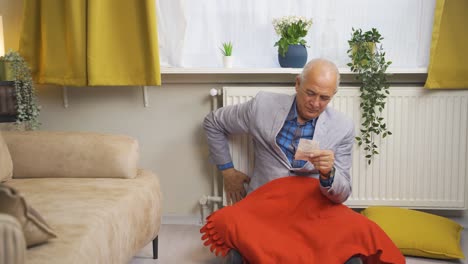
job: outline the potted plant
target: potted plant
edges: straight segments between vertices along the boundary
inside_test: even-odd
[[[312,24],[312,19],[306,19],[305,17],[293,16],[287,16],[273,20],[273,25],[276,32],[281,38],[274,44],[278,47],[278,59],[281,67],[302,68],[307,61],[307,57],[306,42],[304,38],[307,34]]]
[[[4,66],[6,72],[11,72],[11,75],[6,73],[8,81],[13,81],[15,89],[17,115],[16,122],[17,126],[24,125],[25,130],[33,130],[38,128],[40,124],[38,118],[40,110],[40,106],[37,105],[37,99],[35,93],[34,85],[31,74],[30,68],[26,61],[21,56],[18,52],[9,50],[3,57],[0,57],[0,60]]]
[[[355,30],[353,27],[351,39],[348,42],[350,47],[347,52],[352,61],[347,64],[350,68],[352,72],[356,73],[356,79],[361,83],[360,90],[360,104],[362,121],[360,130],[361,134],[356,139],[360,147],[363,143],[368,164],[371,164],[374,155],[379,154],[378,147],[375,142],[376,137],[382,135],[382,138],[392,134],[388,129],[382,116],[383,111],[389,91],[389,85],[387,82],[387,76],[386,71],[391,62],[385,60],[385,53],[381,45],[377,49],[377,45],[383,38],[379,32],[373,27],[372,30],[364,32],[360,29]]]
[[[233,46],[231,42],[224,42],[226,43],[222,43],[222,47],[220,49],[223,55],[223,64],[225,68],[232,68],[233,60],[232,52]]]

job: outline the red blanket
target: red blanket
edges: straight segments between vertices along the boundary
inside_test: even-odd
[[[370,220],[344,205],[331,202],[320,192],[318,179],[304,177],[292,176],[271,181],[250,194],[244,199],[232,206],[228,206],[211,214],[200,231],[203,233],[202,240],[206,240],[204,245],[209,246],[212,252],[225,256],[230,249],[236,249],[243,257],[245,263],[313,263],[342,264],[352,256],[358,254],[362,255],[366,263],[405,263],[405,259],[399,250],[379,226]]]

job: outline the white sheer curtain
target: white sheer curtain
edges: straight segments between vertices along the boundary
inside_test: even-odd
[[[339,67],[345,67],[348,61],[347,50],[352,27],[367,30],[376,27],[384,37],[383,46],[387,54],[387,59],[393,61],[392,67],[409,69],[427,67],[428,64],[435,0],[320,0],[168,0],[157,0],[158,25],[161,65],[168,67],[222,67],[222,58],[219,48],[222,42],[232,41],[234,45],[233,54],[235,56],[234,67],[251,68],[271,68],[280,67],[277,58],[277,48],[272,45],[279,39],[272,26],[273,18],[291,15],[305,16],[313,19],[313,24],[306,38],[308,46],[308,59],[319,57],[326,57],[336,62]]]

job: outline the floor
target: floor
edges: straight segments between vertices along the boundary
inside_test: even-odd
[[[172,225],[162,224],[159,236],[159,256],[158,260],[152,260],[152,244],[147,245],[129,264],[213,264],[220,264],[222,260],[211,253],[208,248],[203,246],[201,239],[201,235],[199,231],[202,226],[190,225]]]
[[[152,260],[152,244],[148,245],[131,260],[130,264],[221,264],[221,259],[216,257],[210,252],[208,248],[203,246],[199,230],[201,226],[191,225],[170,225],[162,224],[159,236],[159,260]],[[422,258],[407,257],[407,264],[432,264],[455,263],[459,263],[468,264],[468,260],[457,261],[433,260]],[[468,231],[464,231],[462,235],[462,244],[463,252],[467,255],[468,249]]]

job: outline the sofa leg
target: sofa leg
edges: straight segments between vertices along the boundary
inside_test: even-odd
[[[153,259],[158,259],[158,235],[153,241],[152,243],[153,247]]]

